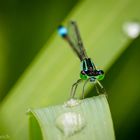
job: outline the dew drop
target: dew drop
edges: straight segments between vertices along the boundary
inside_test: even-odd
[[[81,102],[81,100],[79,100],[71,98],[71,99],[64,103],[64,107],[73,107],[79,105]]]
[[[70,136],[75,134],[75,133],[79,132],[86,126],[86,122],[84,118],[80,113],[72,112],[66,112],[64,113],[59,116],[58,117],[56,120],[56,125],[59,130],[61,130],[62,133],[66,136]]]
[[[140,23],[138,22],[134,22],[133,20],[132,22],[128,22],[124,23],[123,28],[123,30],[128,37],[133,38],[137,38],[139,36],[140,32]]]

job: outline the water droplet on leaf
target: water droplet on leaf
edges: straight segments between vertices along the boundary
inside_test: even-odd
[[[73,135],[78,132],[79,132],[86,126],[86,122],[84,118],[80,113],[72,112],[68,112],[64,113],[57,117],[59,118],[56,119],[56,123],[57,129],[58,127],[65,136],[69,136]]]
[[[64,103],[64,106],[67,107],[73,107],[79,105],[81,102],[81,100],[73,99],[73,98]]]
[[[123,30],[128,37],[133,38],[137,38],[139,36],[140,32],[140,23],[138,22],[134,22],[133,20],[132,22],[128,22],[124,23],[123,28]]]

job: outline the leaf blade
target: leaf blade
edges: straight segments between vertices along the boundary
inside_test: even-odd
[[[30,115],[35,117],[40,125],[41,127],[40,129],[42,130],[43,140],[54,140],[59,139],[72,140],[76,140],[78,139],[83,140],[90,139],[103,140],[101,139],[108,140],[115,140],[112,121],[110,113],[109,108],[105,95],[101,95],[95,97],[83,100],[82,100],[80,104],[74,107],[68,108],[69,107],[64,107],[64,105],[53,106],[46,108],[36,109],[32,109]],[[78,132],[74,134],[71,135],[73,136],[65,136],[65,134],[58,129],[56,125],[57,119],[58,118],[64,114],[68,113],[73,113],[82,114],[83,119],[84,118],[86,122],[86,126]],[[68,125],[64,127],[66,127],[73,127]],[[70,115],[68,121],[70,121],[70,117],[72,117]],[[74,124],[76,120],[73,118]],[[68,132],[70,128],[69,128],[67,128]],[[71,128],[71,129],[75,129],[73,128]],[[80,119],[79,117],[78,120]]]

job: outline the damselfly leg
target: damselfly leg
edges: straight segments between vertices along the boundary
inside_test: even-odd
[[[86,84],[90,81],[89,77],[85,82],[83,86],[82,95],[83,100],[84,99],[85,89]]]
[[[70,98],[74,98],[76,91],[77,88],[79,84],[80,83],[84,80],[80,79],[78,79],[77,82],[74,83],[71,88]]]
[[[98,94],[103,94],[107,95],[106,92],[106,91],[102,84],[96,79],[95,79],[94,83],[96,90]]]
[[[98,94],[103,94],[107,95],[106,92],[105,88],[104,88],[100,82],[96,79],[93,80],[95,81],[91,81],[91,80],[89,77],[85,82],[83,86],[82,95],[83,100],[84,99],[85,89],[86,84],[89,82],[94,83],[94,85]]]

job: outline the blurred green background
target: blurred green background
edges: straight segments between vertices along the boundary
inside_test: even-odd
[[[113,22],[112,26],[107,28],[107,30],[103,31],[98,43],[101,54],[99,60],[96,59],[96,47],[94,55],[94,47],[92,58],[102,67],[101,65],[112,52],[117,54],[110,57],[110,63],[103,66],[106,70],[106,77],[103,84],[107,91],[111,111],[115,129],[116,137],[117,140],[132,140],[140,139],[139,129],[140,131],[140,112],[139,108],[140,102],[140,77],[139,79],[140,66],[139,62],[140,58],[140,38],[131,39],[124,36],[122,31],[120,37],[116,38],[114,34],[118,34],[118,27],[115,23],[122,25],[122,21],[140,20],[140,4],[139,0],[124,0],[118,1],[119,3],[118,7],[114,7],[118,4],[115,0],[99,1],[96,0],[90,1],[91,7],[85,4],[85,1],[71,0],[49,0],[31,1],[11,0],[7,1],[0,1],[0,103],[0,114],[1,112],[0,121],[0,135],[14,133],[14,139],[24,139],[23,136],[27,134],[26,130],[28,126],[23,124],[21,116],[17,108],[24,108],[45,106],[43,99],[49,97],[41,92],[47,92],[47,89],[40,89],[43,87],[38,87],[40,93],[30,95],[24,95],[22,91],[30,86],[29,83],[21,88],[22,83],[25,83],[29,77],[30,73],[35,72],[31,69],[36,65],[38,59],[42,54],[43,50],[52,59],[51,62],[55,61],[59,58],[54,55],[49,53],[56,48],[45,44],[48,42],[55,41],[54,32],[56,32],[57,26],[65,20],[77,13],[77,18],[75,15],[75,19],[80,27],[81,23],[81,33],[83,31],[82,35],[85,42],[90,45],[93,37],[88,35],[95,31],[95,39],[100,35],[96,29],[96,24],[100,24],[105,17],[104,13],[107,11],[108,16],[114,8],[119,14],[115,14],[115,16],[120,17],[115,19],[109,17]],[[77,73],[79,65],[78,60],[70,51],[67,47],[65,43],[63,43],[65,54],[63,54],[64,58],[69,52],[71,59],[77,61],[78,67],[75,68]],[[105,48],[109,41],[113,48],[114,46],[123,48],[118,54],[117,50],[109,49],[103,52],[101,47]],[[90,9],[94,11],[93,8],[95,8],[96,13],[90,13],[90,15],[84,15],[84,18],[89,20],[82,23],[78,22],[82,17],[84,12],[88,11]],[[77,75],[74,75],[69,72],[67,73],[72,75],[68,76],[61,74],[61,77],[72,80],[68,82],[70,88],[71,84],[71,81],[76,80]],[[58,103],[62,103],[66,99],[60,96],[60,99],[50,99],[50,101],[47,105]],[[56,62],[56,69],[53,74],[57,77],[61,72]],[[55,84],[50,83],[51,87],[58,89],[59,77]],[[86,27],[82,29],[85,23],[90,25],[90,20],[90,19],[94,22],[93,26]],[[80,4],[84,7],[83,13],[81,13],[79,12]],[[92,89],[88,92],[88,96],[93,96]],[[36,68],[37,74],[42,72],[40,69]],[[20,132],[14,130],[16,125],[17,130],[20,125]],[[103,22],[103,25],[110,26],[108,22]],[[67,85],[63,85],[63,90],[68,89]],[[17,118],[13,119],[12,114],[17,114]],[[62,68],[66,67],[65,65],[61,65],[61,58],[59,62]],[[19,126],[16,124],[16,120],[20,120]],[[125,7],[123,11],[120,10],[122,5]],[[49,67],[46,66],[47,71],[51,71]],[[128,43],[122,43],[124,39]],[[61,46],[56,42],[55,46]],[[42,60],[49,64],[48,60]],[[31,105],[30,103],[31,97],[33,97]],[[34,80],[44,79],[42,77]],[[61,95],[67,94],[65,97],[69,94],[67,92]],[[100,22],[100,23],[96,23],[96,19]],[[116,44],[111,40],[116,40]],[[31,87],[36,85],[31,83]],[[29,99],[27,104],[25,99]],[[106,35],[110,35],[111,39]],[[46,78],[46,82],[50,80]],[[38,100],[38,96],[40,96],[40,100]],[[24,115],[24,110],[21,109]],[[43,64],[42,69],[45,67]],[[20,135],[23,138],[19,138]],[[86,49],[90,52],[91,50]]]
[[[60,23],[67,15],[77,1],[77,0],[66,1],[62,0],[58,1],[44,0],[34,2],[34,1],[9,0],[10,1],[1,1],[0,4],[0,59],[0,74],[0,80],[1,78],[0,85],[0,101],[5,96],[26,68],[31,62],[40,49],[41,49],[51,35],[56,29],[57,27]]]

